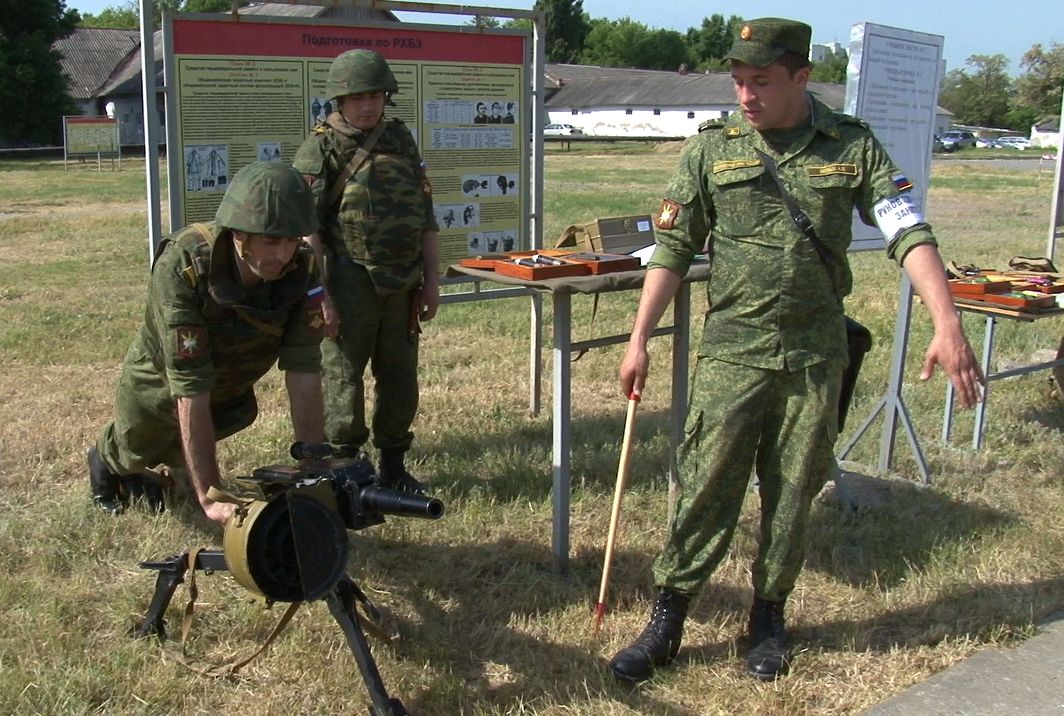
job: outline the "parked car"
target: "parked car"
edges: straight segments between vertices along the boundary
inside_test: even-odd
[[[1030,147],[1030,141],[1028,138],[1020,136],[1006,136],[998,138],[997,142],[997,146],[1007,148],[1011,148],[1023,150]]]
[[[579,135],[583,134],[582,130],[569,124],[557,123],[553,123],[545,126],[542,133],[546,136],[564,136]]]
[[[957,130],[951,130],[941,134],[941,141],[943,145],[943,151],[950,152],[960,149],[970,148],[975,146],[976,140],[975,136],[971,131]]]
[[[976,138],[975,147],[978,148],[996,148],[998,145],[997,140],[989,138],[978,137]]]

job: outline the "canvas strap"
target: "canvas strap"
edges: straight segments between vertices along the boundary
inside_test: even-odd
[[[302,602],[292,602],[282,615],[278,623],[265,640],[255,651],[244,657],[235,658],[221,664],[211,664],[187,654],[187,641],[191,632],[194,615],[194,608],[198,593],[196,582],[196,560],[203,547],[196,547],[188,553],[189,576],[188,583],[189,600],[184,609],[179,646],[168,645],[163,651],[163,658],[174,661],[203,676],[220,677],[234,674],[252,661],[265,651],[289,623]]]
[[[328,207],[334,206],[342,194],[347,182],[370,156],[375,145],[383,133],[386,123],[382,120],[375,127],[364,142],[355,152],[351,159],[333,183],[328,194]]]
[[[826,269],[834,291],[838,295],[838,287],[835,283],[835,278],[831,268],[832,264],[829,250],[819,238],[811,219],[802,211],[784,185],[779,176],[777,164],[770,156],[760,150],[754,149],[766,170],[777,186],[784,204],[797,228],[811,243]]]

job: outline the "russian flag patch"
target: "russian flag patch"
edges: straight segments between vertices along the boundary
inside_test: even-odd
[[[892,182],[899,191],[903,191],[911,189],[913,185],[903,174],[898,174],[892,177]]]
[[[307,300],[312,304],[319,304],[324,301],[325,292],[323,287],[319,285],[307,291]]]

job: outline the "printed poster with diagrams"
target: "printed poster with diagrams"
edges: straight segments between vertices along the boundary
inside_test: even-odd
[[[107,157],[119,154],[119,128],[117,119],[97,116],[64,116],[64,148],[66,157],[91,156],[101,155]]]
[[[441,269],[469,255],[529,248],[530,87],[530,38],[526,32],[477,30],[471,27],[442,28],[398,23],[357,27],[303,19],[297,24],[197,15],[173,15],[164,36],[168,86],[174,89],[167,116],[172,231],[195,221],[211,221],[232,175],[254,160],[290,160],[312,127],[336,109],[324,90],[332,59],[347,49],[377,49],[388,61],[401,87],[384,115],[404,120],[414,136],[426,164],[440,234],[439,251]]]

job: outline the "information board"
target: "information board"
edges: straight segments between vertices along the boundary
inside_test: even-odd
[[[332,21],[300,20],[300,24],[218,16],[178,15],[171,17],[164,35],[168,89],[167,118],[171,189],[171,232],[189,223],[211,219],[234,172],[258,159],[290,161],[312,127],[335,109],[324,91],[331,61],[341,52],[362,47],[377,50],[387,59],[400,85],[384,116],[401,118],[412,131],[425,161],[440,230],[439,253],[441,269],[471,254],[528,248],[530,134],[529,37],[528,32],[397,24],[365,26],[335,25]]]
[[[926,207],[932,143],[942,62],[943,37],[924,33],[867,23],[855,24],[851,30],[850,57],[847,75],[845,111],[868,122],[893,159],[913,184],[913,193],[921,207]],[[855,217],[853,250],[884,248],[884,241],[877,229],[866,225]]]
[[[64,116],[64,150],[67,157],[101,156],[107,158],[118,155],[120,145],[118,120],[113,118],[97,116],[90,117],[82,116]]]

